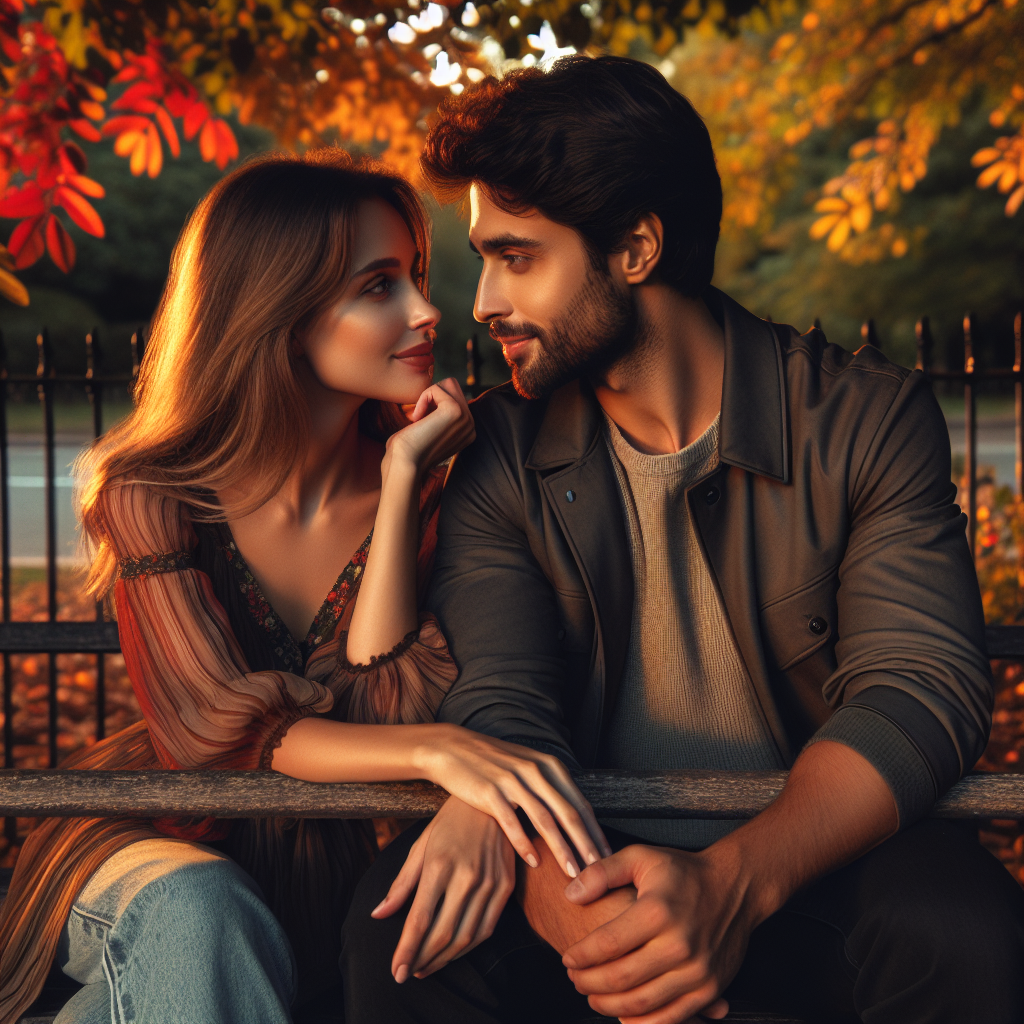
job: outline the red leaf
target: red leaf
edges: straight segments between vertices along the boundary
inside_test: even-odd
[[[102,185],[83,175],[68,175],[67,179],[68,184],[84,195],[96,198],[103,198],[105,195],[105,190]]]
[[[170,114],[174,117],[184,117],[190,108],[196,101],[195,96],[176,88],[164,97],[164,103]]]
[[[46,212],[41,191],[37,185],[31,183],[19,189],[10,190],[4,198],[0,200],[0,217],[20,218],[36,216]]]
[[[129,64],[122,69],[111,81],[118,83],[131,81],[137,78],[141,75],[141,70],[135,64]]]
[[[237,141],[229,125],[223,120],[217,118],[214,122],[217,138],[217,165],[222,171],[230,161],[237,158],[239,151]]]
[[[84,172],[87,165],[87,159],[84,153],[78,145],[72,142],[67,142],[58,148],[57,153],[62,172],[66,175],[76,175]]]
[[[150,124],[146,134],[147,154],[147,172],[149,177],[154,178],[158,176],[162,168],[163,161],[162,146],[159,134],[155,125]]]
[[[105,229],[101,218],[92,206],[83,196],[69,188],[61,186],[55,190],[55,201],[66,210],[75,224],[88,233],[98,237],[104,237]]]
[[[135,115],[123,115],[111,119],[104,124],[102,130],[104,136],[118,135],[127,131],[144,131],[151,123],[148,118]]]
[[[205,103],[201,100],[196,100],[188,109],[184,116],[183,132],[186,140],[191,140],[209,119],[210,113]]]
[[[45,250],[45,245],[42,228],[42,216],[21,223],[30,224],[30,229],[24,232],[24,236],[17,239],[18,246],[15,265],[15,269],[23,269],[35,263],[43,254]],[[9,242],[9,249],[14,255],[14,247]],[[11,243],[15,242],[14,232],[12,234]],[[18,225],[17,231],[23,225]]]
[[[161,91],[155,83],[143,80],[129,87],[112,105],[115,109],[124,110],[136,110],[147,113],[153,112],[146,106],[159,97]]]
[[[85,119],[76,119],[68,122],[70,127],[81,137],[90,142],[95,142],[101,140],[101,133],[92,123]]]
[[[51,214],[48,219],[45,232],[47,249],[55,265],[66,274],[74,265],[76,254],[74,242],[63,225],[55,215]]]
[[[7,245],[8,250],[13,257],[17,258],[31,234],[43,219],[43,214],[35,217],[28,218],[22,221],[14,228]]]
[[[172,155],[176,158],[180,156],[180,143],[178,137],[177,132],[169,114],[163,107],[158,106],[155,112],[156,120],[160,127],[166,139]]]
[[[200,152],[203,160],[209,162],[214,160],[217,156],[218,144],[217,135],[213,120],[207,120],[202,129],[199,140]]]

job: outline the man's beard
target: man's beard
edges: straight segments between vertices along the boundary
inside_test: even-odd
[[[636,303],[632,290],[617,291],[610,276],[599,274],[589,267],[586,279],[563,313],[553,321],[549,331],[527,322],[516,324],[505,321],[492,321],[489,329],[493,338],[535,336],[538,342],[537,351],[523,366],[509,359],[513,384],[519,394],[530,399],[544,398],[569,381],[577,377],[600,378],[614,365],[637,350],[646,338],[647,329]]]

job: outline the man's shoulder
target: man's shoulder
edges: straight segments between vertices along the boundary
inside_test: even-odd
[[[860,386],[898,391],[913,371],[892,362],[876,347],[866,344],[853,351],[828,341],[821,328],[813,328],[802,334],[789,325],[779,325],[778,335],[784,359],[790,376],[811,373],[855,387]]]

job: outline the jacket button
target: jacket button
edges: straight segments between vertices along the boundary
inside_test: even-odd
[[[816,635],[822,635],[827,632],[829,626],[827,620],[821,617],[815,617],[809,620],[808,626],[811,632]]]
[[[566,497],[567,501],[571,503],[575,500],[576,496],[575,492],[571,489],[566,491]]]
[[[714,486],[710,486],[706,491],[704,495],[704,500],[709,506],[714,504],[719,500],[721,493],[718,487]]]

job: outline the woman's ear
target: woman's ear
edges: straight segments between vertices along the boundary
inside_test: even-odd
[[[289,350],[291,355],[297,359],[304,356],[304,348],[301,341],[297,335],[294,333],[290,336],[289,343]]]
[[[627,235],[623,251],[612,256],[611,261],[618,264],[617,270],[628,285],[637,285],[647,281],[659,262],[663,248],[663,226],[659,217],[653,213],[643,215]]]

